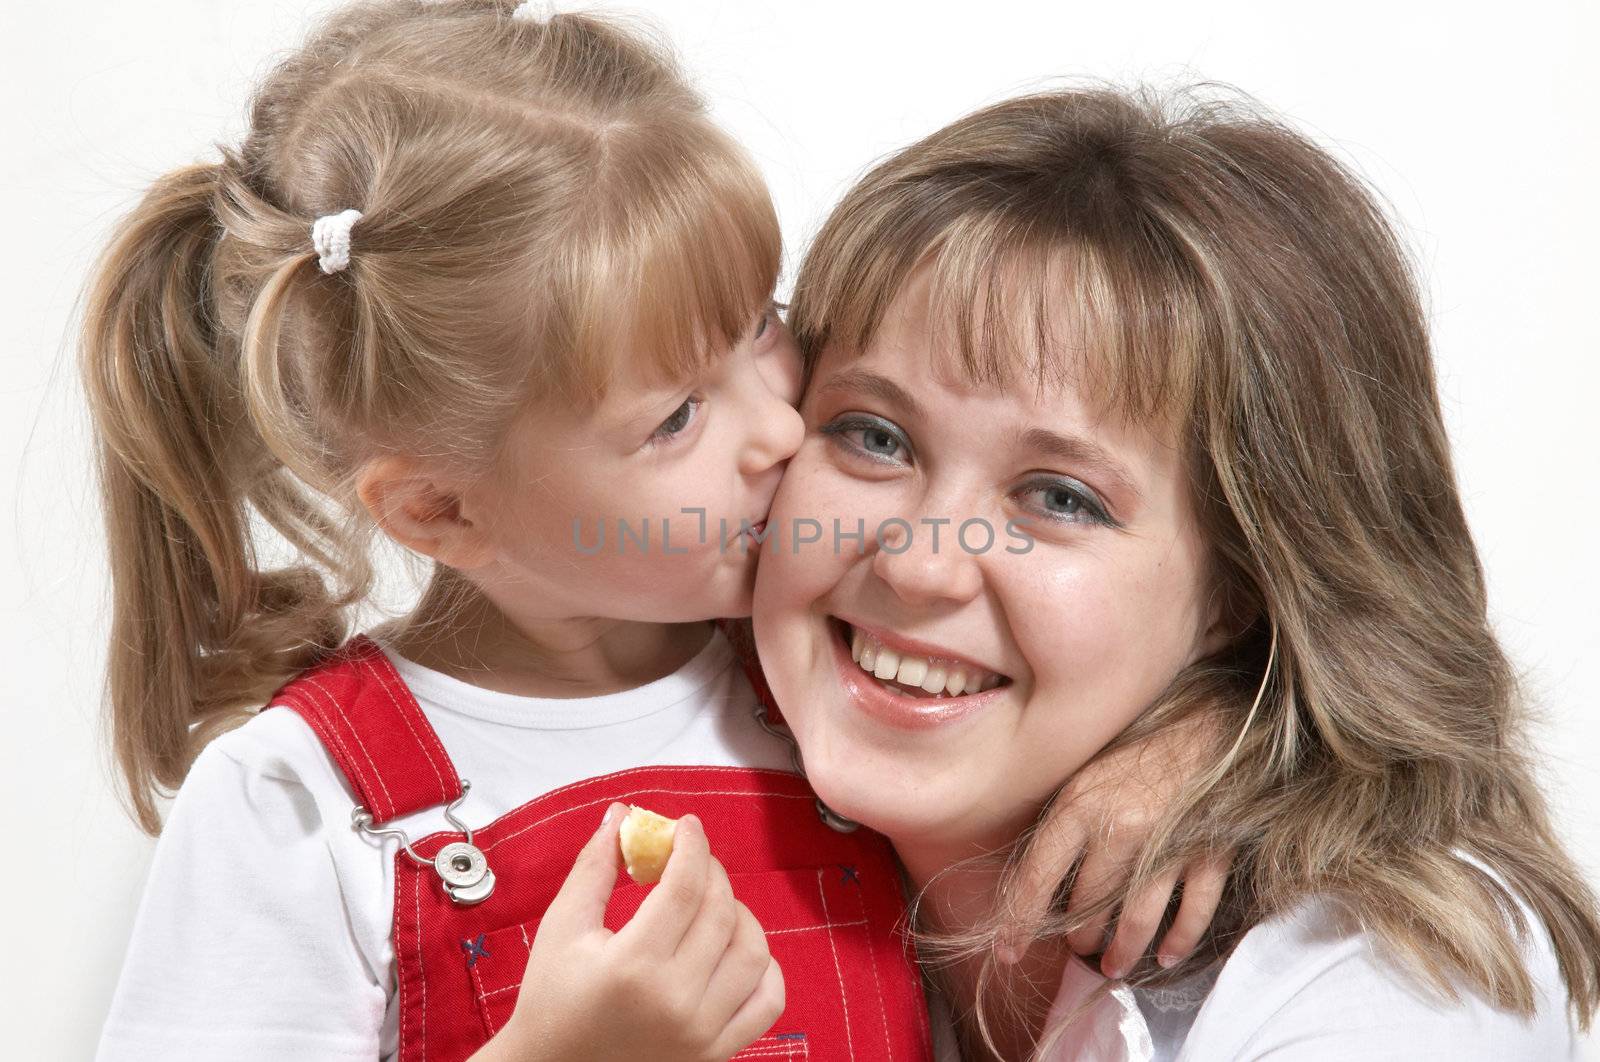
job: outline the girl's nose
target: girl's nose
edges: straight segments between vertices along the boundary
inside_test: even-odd
[[[804,422],[798,411],[780,396],[763,387],[761,400],[750,413],[750,434],[741,457],[741,471],[747,475],[757,475],[793,456],[798,449],[804,436]]]
[[[978,556],[963,548],[956,533],[955,521],[932,522],[890,519],[882,525],[881,544],[874,545],[873,570],[906,604],[927,605],[942,601],[959,603],[973,600],[981,590],[982,574]]]

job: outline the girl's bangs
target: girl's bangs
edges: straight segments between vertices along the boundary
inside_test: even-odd
[[[578,271],[579,307],[573,337],[576,390],[583,399],[596,400],[603,394],[621,359],[644,359],[650,375],[667,380],[685,379],[746,335],[775,289],[781,265],[781,234],[768,191],[751,163],[720,134],[693,132],[614,163],[635,172],[609,176],[617,182],[608,214],[599,225],[604,235],[592,244]]]

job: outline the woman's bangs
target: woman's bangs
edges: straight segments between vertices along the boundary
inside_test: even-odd
[[[1032,386],[1040,395],[1068,385],[1080,391],[1093,407],[1135,422],[1183,417],[1194,398],[1194,376],[1206,333],[1194,287],[1175,274],[1170,262],[1154,257],[1142,260],[1119,250],[1115,255],[1080,237],[1038,233],[1000,212],[955,218],[919,256],[888,249],[885,255],[905,265],[860,269],[869,284],[830,286],[828,335],[859,353],[870,343],[887,309],[917,274],[927,274],[929,324],[935,373],[948,371],[975,384],[1004,388]]]

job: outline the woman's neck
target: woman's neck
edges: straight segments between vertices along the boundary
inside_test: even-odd
[[[547,616],[495,602],[457,573],[441,567],[415,609],[403,619],[385,625],[377,632],[399,655],[418,664],[483,688],[525,696],[568,698],[597,696],[634,688],[673,673],[704,648],[713,628],[707,623],[662,624],[580,616]]]
[[[918,921],[920,930],[932,936],[970,931],[993,917],[1002,867],[995,858],[975,860],[971,858],[993,850],[977,843],[953,847],[947,844],[901,844],[898,840],[895,845],[915,895],[919,896]],[[985,1013],[989,1031],[1003,1059],[1027,1059],[1040,1037],[1071,951],[1063,943],[1038,942],[1030,946],[1016,966],[997,966],[988,992]],[[964,1059],[983,1060],[996,1057],[985,1045],[974,1013],[984,956],[980,954],[936,970],[934,979],[951,1004]]]

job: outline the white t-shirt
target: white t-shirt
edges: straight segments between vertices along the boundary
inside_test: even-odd
[[[1531,1020],[1502,1010],[1464,990],[1454,1005],[1431,993],[1378,950],[1374,937],[1349,924],[1332,903],[1315,899],[1251,929],[1222,967],[1165,989],[1116,988],[1076,1021],[1066,1037],[1047,1057],[1050,1062],[1090,1059],[1100,1062],[1197,1062],[1266,1059],[1294,1062],[1346,1062],[1353,1059],[1437,1060],[1441,1062],[1551,1062],[1579,1058],[1575,1031],[1569,1023],[1566,992],[1547,931],[1529,908],[1521,906],[1531,931],[1522,951],[1539,1003]],[[1103,979],[1080,961],[1072,959],[1046,1026],[1054,1029]]]
[[[156,850],[98,1052],[99,1060],[388,1060],[398,1048],[398,1016],[392,943],[394,838],[374,839],[351,829],[350,814],[358,799],[309,726],[293,710],[272,707],[203,750],[174,800]],[[471,790],[455,814],[469,826],[481,827],[536,797],[573,782],[643,765],[702,765],[792,769],[788,744],[761,729],[751,714],[757,700],[728,642],[718,631],[695,657],[672,675],[632,690],[593,698],[544,699],[487,691],[387,653]],[[436,806],[386,823],[415,838],[451,828]]]

